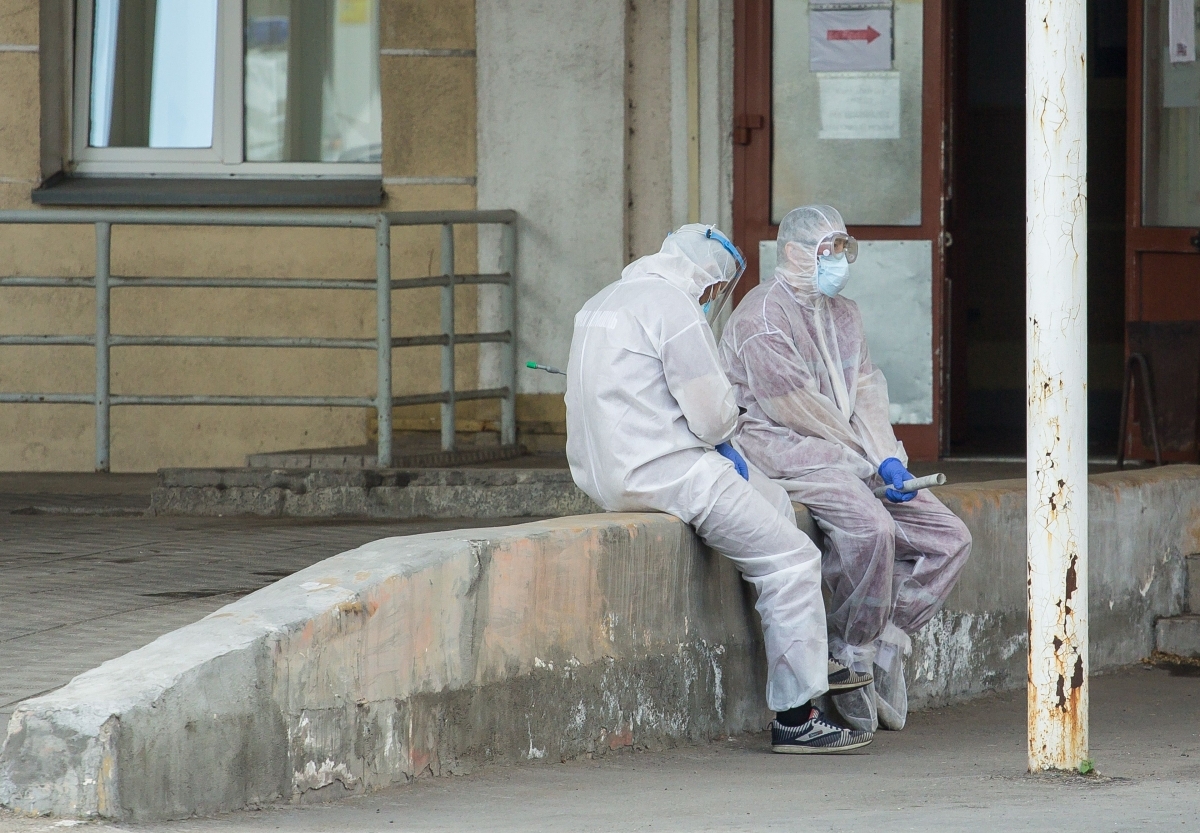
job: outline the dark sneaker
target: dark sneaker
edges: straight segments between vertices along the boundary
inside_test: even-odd
[[[772,751],[777,753],[792,754],[826,754],[842,752],[860,748],[872,742],[873,734],[869,732],[857,731],[843,728],[828,721],[820,711],[814,709],[814,714],[807,722],[797,727],[788,727],[780,725],[777,721],[772,721]]]
[[[828,660],[828,689],[831,694],[839,694],[865,687],[873,681],[871,673],[858,672],[845,666],[830,656]]]

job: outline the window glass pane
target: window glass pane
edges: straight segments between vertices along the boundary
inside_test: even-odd
[[[212,146],[216,70],[217,0],[96,0],[94,7],[90,103],[89,145],[96,147],[205,148]]]
[[[381,112],[379,90],[377,7],[375,0],[246,0],[245,97],[245,141],[247,161],[330,162],[379,162],[381,153]]]
[[[1200,67],[1195,52],[1197,5],[1193,0],[1146,0],[1144,66],[1144,224],[1154,226],[1200,226]]]
[[[850,225],[920,225],[922,117],[923,3],[919,0],[872,2],[859,0],[775,0],[773,5],[772,156],[772,221],[777,224],[792,207],[819,202],[836,205]]]

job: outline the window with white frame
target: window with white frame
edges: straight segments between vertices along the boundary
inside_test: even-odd
[[[78,0],[76,22],[73,166],[78,174],[158,174],[188,176],[376,176],[380,175],[381,129],[377,0]]]

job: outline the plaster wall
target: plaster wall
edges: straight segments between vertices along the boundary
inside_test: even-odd
[[[521,217],[518,234],[518,359],[565,367],[575,313],[589,296],[617,278],[625,263],[626,0],[554,3],[537,0],[479,0],[476,13],[478,114],[478,200],[480,209],[513,207]],[[521,393],[562,394],[563,377],[525,371],[518,376]],[[483,264],[495,262],[496,247],[484,248]],[[492,320],[485,301],[484,322]]]
[[[380,0],[381,86],[383,102],[383,169],[387,210],[475,208],[475,69],[474,0]],[[166,466],[237,466],[252,452],[358,444],[367,441],[367,414],[361,409],[120,407],[112,410],[112,464],[116,471],[144,471]],[[373,235],[361,231],[143,228],[117,227],[113,236],[113,274],[145,276],[373,277]],[[112,390],[123,393],[190,393],[284,395],[374,395],[374,354],[357,351],[190,348],[115,348],[112,355]],[[374,336],[374,293],[288,290],[116,289],[112,301],[113,334]],[[43,155],[39,134],[49,135],[38,86],[54,82],[40,76],[38,49],[57,41],[39,28],[39,0],[0,0],[0,209],[31,209],[30,192],[39,184]],[[90,470],[94,459],[93,409],[89,406],[0,405],[0,470]],[[0,227],[0,275],[90,276],[94,268],[94,246],[90,227]],[[91,392],[94,388],[93,354],[87,347],[0,347],[0,391]],[[93,333],[94,297],[87,289],[4,289],[0,289],[0,332],[8,334]],[[393,273],[396,278],[429,275],[439,269],[440,247],[436,229],[398,230],[393,233]],[[432,391],[440,387],[436,347],[395,351],[393,373],[396,394]],[[435,331],[439,307],[437,289],[396,293],[392,307],[396,335],[419,335]],[[475,289],[459,288],[456,320],[461,332],[476,329]],[[457,269],[476,271],[475,230],[464,227],[458,231]],[[459,347],[458,385],[476,387],[478,349]],[[388,50],[458,49],[454,57],[388,54]]]
[[[562,367],[568,355],[574,315],[589,297],[618,278],[624,265],[658,249],[667,232],[688,221],[710,222],[732,231],[732,171],[733,5],[731,0],[700,0],[695,4],[696,28],[688,35],[688,0],[612,0],[551,4],[528,0],[479,0],[477,18],[479,114],[479,207],[513,206],[521,215],[518,250],[520,280],[519,357]],[[539,397],[547,420],[562,418],[563,377],[521,372],[518,385],[532,414]],[[499,323],[498,294],[480,292],[480,326]],[[481,269],[499,263],[498,237],[484,235],[480,242]],[[481,378],[485,386],[499,379],[496,353],[482,351]],[[689,80],[688,51],[695,55],[697,76]]]

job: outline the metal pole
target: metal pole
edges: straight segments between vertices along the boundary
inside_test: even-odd
[[[448,339],[441,352],[441,390],[447,394],[447,400],[441,404],[441,441],[443,451],[454,451],[456,442],[455,373],[455,325],[454,320],[455,308],[454,287],[452,278],[454,274],[454,248],[453,225],[446,224],[442,226],[441,241],[441,272],[450,279],[441,289],[441,330]]]
[[[506,312],[507,326],[510,336],[509,341],[501,346],[501,366],[504,384],[508,389],[508,394],[501,402],[501,444],[507,446],[515,445],[517,441],[516,403],[517,387],[517,302],[516,248],[517,242],[515,221],[502,226],[502,250],[501,271],[510,274],[510,282],[501,289],[502,302]]]
[[[392,417],[393,401],[391,342],[392,338],[391,299],[390,223],[387,217],[381,214],[376,219],[376,247],[377,359],[377,386],[376,403],[378,435],[377,440],[377,466],[382,469],[392,466]]]
[[[1086,0],[1030,0],[1027,9],[1027,495],[1029,660],[1028,665],[1028,732],[1030,772],[1077,769],[1088,756],[1088,567],[1087,446],[1086,183],[1087,155]]]
[[[95,225],[96,250],[95,265],[95,369],[96,373],[95,390],[95,471],[100,472],[110,472],[110,289],[109,282],[111,271],[111,223],[98,221]]]

